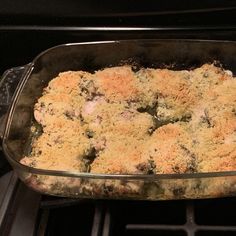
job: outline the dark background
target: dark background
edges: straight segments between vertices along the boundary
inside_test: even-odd
[[[217,24],[224,24],[224,18],[227,18],[231,10],[235,10],[236,4],[234,0],[197,0],[167,0],[163,1],[157,0],[118,0],[88,0],[84,1],[78,0],[24,0],[19,1],[13,0],[0,0],[0,14],[2,24],[10,24],[15,25],[24,24],[31,25],[35,24],[80,25],[88,26],[88,24],[94,24],[103,26],[108,25],[162,25],[175,25],[186,24],[190,25],[195,24],[211,24],[215,22]],[[206,16],[213,12],[221,12],[225,11],[229,12],[220,17],[208,17]],[[172,17],[143,18],[145,16],[153,16],[168,15]],[[201,17],[191,13],[198,13],[200,12],[204,12]],[[140,18],[136,19],[138,15]],[[203,17],[204,19],[199,19]]]
[[[215,36],[212,34],[214,29],[226,31],[233,30],[236,26],[236,1],[232,0],[220,0],[216,1],[208,0],[167,0],[163,1],[157,0],[118,0],[88,0],[84,1],[74,0],[23,0],[19,1],[13,0],[0,0],[0,74],[8,68],[28,63],[40,52],[52,46],[63,43],[84,41],[137,38],[174,38],[179,37],[196,38],[213,38],[230,39],[229,37]],[[128,29],[126,27],[134,27],[139,29]],[[194,29],[197,33],[191,34]],[[139,28],[145,27],[145,31]]]

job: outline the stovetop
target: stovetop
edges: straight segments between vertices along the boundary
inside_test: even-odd
[[[0,151],[0,235],[7,236],[23,235],[30,236],[90,235],[95,236],[159,236],[231,236],[236,235],[236,198],[184,201],[158,201],[154,202],[138,201],[115,201],[80,199],[68,199],[44,196],[30,190],[18,180],[5,159],[3,153]],[[49,11],[51,5],[47,8],[47,4],[43,5],[31,14],[29,13],[33,8],[33,2],[23,9],[11,1],[0,1],[0,75],[9,68],[29,63],[38,53],[48,48],[62,43],[88,41],[148,38],[169,38],[174,39],[178,38],[224,40],[236,40],[236,22],[234,5],[233,1],[227,1],[229,9],[224,9],[223,1],[219,1],[217,9],[213,9],[209,1],[204,1],[209,10],[201,10],[199,3],[192,5],[192,12],[188,11],[189,5],[176,1],[172,8],[167,3],[158,9],[156,6],[143,8],[139,5],[139,14],[128,14],[130,6],[125,6],[108,11],[110,14],[104,14],[105,10],[98,4],[93,5],[98,14],[91,17],[82,13],[90,12],[92,1],[88,1],[82,10],[79,18],[75,13],[75,7],[72,12],[69,7],[62,11],[56,7],[52,15]],[[183,13],[175,12],[176,8]]]
[[[184,236],[231,236],[236,235],[236,198],[231,198],[200,200],[158,201],[154,202],[140,201],[116,201],[76,199],[70,199],[44,196],[32,191],[18,181],[14,173],[10,172],[5,177],[5,198],[0,195],[0,235],[13,236],[17,235],[32,236],[62,236],[66,235],[101,236]],[[1,190],[3,185],[0,181]],[[4,213],[4,218],[1,213]]]

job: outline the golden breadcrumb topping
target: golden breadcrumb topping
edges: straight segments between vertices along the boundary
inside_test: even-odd
[[[131,66],[124,66],[107,68],[91,73],[80,71],[70,71],[61,73],[49,83],[35,105],[34,114],[37,125],[41,127],[41,134],[33,138],[31,152],[21,160],[23,164],[43,169],[77,171],[106,174],[162,174],[207,172],[236,170],[236,81],[231,72],[211,64],[206,64],[198,68],[191,70],[176,71],[167,69],[142,68],[137,71],[133,71]]]
[[[129,66],[123,66],[121,67],[117,67],[109,68],[99,71],[97,71],[94,75],[94,82],[98,92],[105,95],[106,98],[110,101],[116,102],[121,101],[133,101],[138,100],[139,96],[139,92],[137,86],[136,87],[137,79],[134,73],[133,72]]]

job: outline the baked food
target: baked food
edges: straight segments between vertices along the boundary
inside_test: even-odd
[[[128,65],[108,68],[92,73],[81,71],[69,71],[61,73],[55,78],[51,80],[34,107],[34,121],[31,129],[32,133],[31,148],[30,153],[21,159],[21,163],[28,166],[41,169],[98,174],[130,174],[141,175],[197,173],[229,171],[236,170],[236,81],[231,72],[211,64],[205,64],[197,69],[177,71],[165,69],[142,68],[137,71]],[[195,198],[231,195],[236,193],[235,185],[236,178],[231,177],[173,179],[159,178],[142,179],[110,178],[90,178],[33,174],[21,177],[27,184],[38,191],[55,195],[77,197],[103,197],[141,199],[162,199]]]
[[[41,169],[86,172],[98,174],[170,174],[227,171],[236,169],[236,81],[231,72],[211,64],[205,64],[201,67],[191,70],[177,71],[166,69],[143,68],[137,71],[133,71],[131,66],[112,67],[91,73],[80,71],[70,71],[61,73],[49,83],[35,105],[34,116],[37,124],[41,126],[43,132],[32,140],[32,152],[20,160],[22,164]],[[140,192],[140,186],[135,185],[135,189]],[[54,184],[51,176],[50,185]],[[36,129],[33,124],[32,133]]]

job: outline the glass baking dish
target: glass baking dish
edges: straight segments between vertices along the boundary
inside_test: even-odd
[[[8,160],[22,181],[31,188],[41,193],[46,194],[67,197],[115,199],[154,200],[208,198],[230,196],[236,196],[236,171],[207,173],[179,174],[137,175],[98,174],[64,171],[38,169],[20,164],[20,159],[30,150],[32,134],[31,127],[33,119],[33,108],[37,98],[41,96],[43,89],[59,72],[71,70],[83,70],[91,72],[102,68],[120,65],[126,63],[134,63],[138,66],[149,67],[156,67],[178,69],[188,69],[200,66],[205,63],[210,63],[218,60],[224,68],[236,73],[236,43],[227,41],[181,40],[153,40],[137,40],[94,42],[79,43],[60,45],[47,50],[40,54],[28,65],[11,69],[4,74],[0,84],[0,95],[5,98],[5,104],[0,104],[1,108],[8,109],[5,119],[0,117],[2,127],[4,131],[2,137],[2,146]]]

